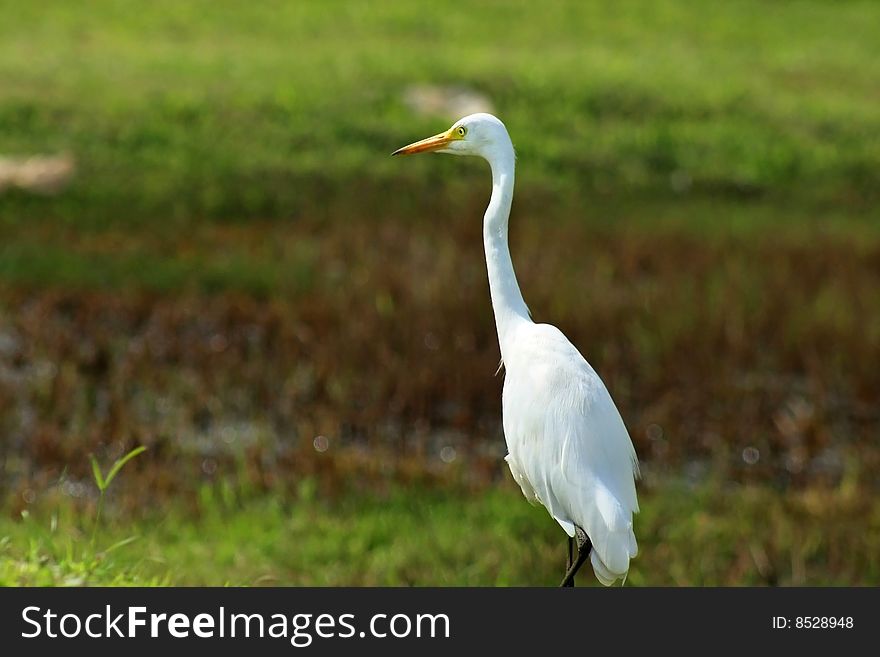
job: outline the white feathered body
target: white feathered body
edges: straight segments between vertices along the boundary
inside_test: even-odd
[[[597,578],[606,586],[627,575],[630,559],[638,554],[631,516],[639,511],[634,480],[638,473],[637,458],[630,438],[618,411],[601,379],[561,331],[551,325],[522,322],[515,328],[505,355],[505,376],[503,392],[503,427],[509,453],[506,459],[513,475],[528,500],[543,505],[569,536],[575,536],[575,524],[586,532],[592,543],[591,562]]]
[[[597,578],[607,585],[627,574],[630,559],[638,552],[631,518],[638,509],[634,479],[638,471],[636,455],[623,422],[604,384],[578,351],[556,327],[533,323],[517,282],[508,245],[508,224],[513,194],[515,171],[515,152],[505,125],[493,115],[478,113],[460,119],[448,131],[396,151],[401,154],[435,150],[451,154],[480,156],[489,163],[492,174],[492,194],[484,216],[483,233],[489,286],[502,357],[506,370],[503,394],[503,426],[509,453],[507,460],[514,477],[529,500],[543,505],[570,536],[575,536],[575,525],[585,531],[592,542],[591,561]]]

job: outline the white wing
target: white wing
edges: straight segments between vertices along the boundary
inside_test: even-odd
[[[506,373],[503,396],[503,425],[509,453],[506,459],[513,475],[528,500],[542,504],[570,536],[574,536],[576,524],[586,532],[592,543],[591,563],[598,579],[607,586],[627,574],[630,559],[637,555],[637,546],[631,518],[639,510],[634,481],[638,474],[637,458],[626,428],[604,384],[584,358],[559,330],[548,324],[529,324],[518,327],[505,356]]]

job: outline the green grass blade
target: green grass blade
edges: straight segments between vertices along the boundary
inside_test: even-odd
[[[108,554],[113,551],[131,543],[137,540],[140,537],[136,536],[131,536],[116,542],[104,550],[103,549],[103,554]]]
[[[118,473],[125,464],[140,454],[147,450],[145,446],[139,446],[131,451],[127,454],[116,461],[110,471],[109,471],[105,481],[105,487],[108,487]]]
[[[100,491],[105,491],[107,483],[105,482],[96,458],[92,455],[90,457],[94,479],[97,486]]]

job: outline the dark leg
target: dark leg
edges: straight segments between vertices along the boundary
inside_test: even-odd
[[[570,566],[560,586],[563,587],[573,587],[575,575],[583,564],[588,558],[592,547],[591,543],[585,532],[580,527],[576,527],[576,540],[578,547],[578,552],[576,560]],[[571,538],[569,544],[571,547]]]
[[[572,567],[574,563],[574,540],[571,536],[568,539],[568,555],[566,569],[567,573]],[[567,583],[563,582],[562,586],[574,587],[573,577],[570,582]]]

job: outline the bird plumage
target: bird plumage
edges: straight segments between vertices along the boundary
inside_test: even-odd
[[[512,337],[516,346],[505,361],[506,372],[503,391],[503,427],[509,453],[506,459],[514,478],[530,501],[541,503],[571,538],[575,535],[575,525],[584,529],[592,543],[591,561],[597,577],[606,586],[627,573],[630,559],[638,554],[631,516],[639,510],[634,481],[638,469],[636,455],[622,420],[604,384],[589,364],[557,328],[546,324],[523,324]]]
[[[625,577],[637,549],[632,516],[639,510],[635,486],[638,469],[637,457],[625,425],[609,393],[598,375],[560,330],[548,324],[534,324],[521,294],[508,248],[508,220],[513,196],[515,157],[512,143],[503,122],[488,114],[477,114],[462,118],[447,131],[400,149],[395,155],[428,151],[480,156],[489,162],[492,174],[492,195],[484,216],[483,233],[490,292],[505,373],[502,401],[504,434],[509,452],[506,459],[512,474],[528,501],[542,504],[571,538],[580,527],[592,543],[590,558],[596,577],[606,586]]]

